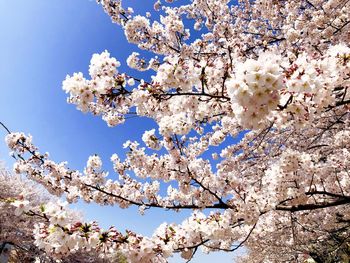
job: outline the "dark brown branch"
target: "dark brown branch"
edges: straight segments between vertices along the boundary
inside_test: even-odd
[[[8,134],[11,134],[11,131],[1,122],[0,121],[0,125],[6,130]]]
[[[202,97],[200,96],[208,97],[211,99],[216,99],[223,100],[223,102],[230,101],[230,98],[226,96],[222,95],[214,95],[206,93],[202,93],[187,92],[183,93],[167,93],[157,94],[153,94],[154,97],[158,98],[165,97],[169,97],[164,99],[170,99],[171,97],[178,96],[197,96]]]
[[[233,248],[231,249],[225,249],[213,247],[206,245],[205,246],[209,247],[207,248],[215,249],[227,252],[233,252],[237,250],[248,240],[251,235],[257,224],[257,221],[250,230],[248,234],[243,241],[242,241],[237,245]]]
[[[350,199],[346,198],[342,199],[340,199],[336,201],[332,202],[323,203],[313,204],[304,204],[288,206],[279,206],[281,205],[276,206],[276,210],[283,211],[288,211],[293,212],[311,210],[322,209],[335,206],[350,204]]]
[[[87,187],[98,191],[114,198],[119,199],[137,206],[142,206],[158,208],[171,209],[202,209],[204,208],[193,204],[191,205],[161,205],[157,203],[150,203],[138,202],[131,200],[130,200],[125,197],[108,192],[98,186],[91,185],[87,184],[83,184]],[[217,209],[226,209],[230,208],[227,204],[223,203],[216,203],[218,204],[208,205],[210,206],[205,206],[205,208],[212,209],[216,208]]]

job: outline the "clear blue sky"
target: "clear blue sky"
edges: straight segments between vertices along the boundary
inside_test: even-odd
[[[12,131],[22,131],[33,135],[35,144],[44,152],[48,151],[54,161],[68,161],[71,168],[82,169],[89,155],[97,153],[104,159],[104,169],[112,171],[109,158],[114,153],[122,154],[122,144],[127,140],[140,140],[144,130],[151,128],[154,124],[149,120],[131,119],[121,126],[110,128],[99,118],[77,111],[74,106],[66,103],[66,95],[61,88],[61,84],[66,75],[81,71],[87,76],[89,62],[92,54],[101,52],[106,49],[123,64],[122,70],[127,70],[125,61],[128,55],[137,48],[127,43],[121,29],[116,25],[111,23],[110,19],[93,0],[0,0],[0,121],[4,122]],[[83,210],[88,220],[97,219],[104,227],[114,225],[121,229],[127,228],[149,236],[161,222],[180,222],[185,218],[185,214],[177,214],[155,209],[147,212],[142,218],[135,209],[122,210],[117,207],[103,207],[78,203],[77,207]],[[192,262],[232,262],[233,254],[215,253],[208,256],[199,253]],[[8,155],[8,150],[2,138],[0,144],[0,158],[11,168],[13,161]],[[145,1],[129,1],[137,12],[146,12]],[[181,262],[176,256],[171,262]],[[150,6],[154,1],[149,1],[146,6]],[[1,131],[1,138],[6,134]]]

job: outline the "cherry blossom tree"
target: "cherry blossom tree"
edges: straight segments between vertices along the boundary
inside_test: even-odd
[[[48,194],[44,188],[34,182],[11,173],[0,162],[0,209],[1,213],[0,222],[0,256],[3,256],[12,262],[56,262],[56,258],[46,253],[45,249],[40,249],[36,244],[33,228],[37,225],[46,226],[50,223],[57,226],[66,224],[67,222],[74,223],[76,227],[83,218],[80,212],[67,208],[67,204],[63,203],[57,198]],[[67,255],[61,255],[62,262],[107,262],[100,258],[94,250],[90,251],[77,249],[75,252]],[[56,240],[52,239],[52,246],[60,246],[59,242],[63,242],[58,238],[59,231],[54,231],[51,225],[50,233],[56,232]],[[122,256],[116,253],[114,259],[121,258],[118,262],[122,262]],[[81,222],[81,229],[84,225]]]
[[[128,66],[139,71],[149,71],[149,80],[117,71],[121,64],[106,51],[92,56],[88,78],[81,73],[66,76],[62,89],[68,93],[68,102],[76,105],[77,109],[101,117],[111,127],[122,124],[130,115],[153,119],[158,124],[155,129],[143,131],[142,142],[128,141],[123,145],[128,156],[123,160],[116,154],[110,156],[119,180],[108,179],[99,156],[91,155],[83,172],[70,168],[66,162],[58,163],[52,160],[32,143],[32,137],[21,133],[9,133],[5,140],[17,160],[14,170],[41,184],[52,194],[65,197],[69,203],[82,200],[103,205],[117,205],[123,208],[138,206],[142,215],[146,209],[193,210],[192,215],[180,224],[161,224],[150,238],[129,231],[122,233],[113,227],[106,231],[100,229],[95,223],[82,226],[65,219],[58,223],[47,214],[50,224],[37,224],[34,233],[36,246],[57,257],[80,249],[95,250],[104,255],[122,252],[130,262],[165,262],[174,253],[180,253],[185,260],[190,260],[199,248],[206,252],[221,250],[231,252],[243,246],[247,248],[247,254],[240,259],[245,262],[291,262],[336,260],[349,253],[350,201],[350,129],[349,125],[350,85],[350,2],[346,0],[263,0],[259,1],[193,0],[181,5],[172,0],[156,1],[152,12],[137,16],[131,7],[124,6],[121,0],[98,0],[113,22],[123,28],[128,41],[153,57],[147,60],[134,51],[127,60]]]

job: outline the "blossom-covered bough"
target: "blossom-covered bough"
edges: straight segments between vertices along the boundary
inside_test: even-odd
[[[52,232],[47,224],[36,227],[36,244],[55,256],[86,247],[104,252],[105,257],[119,250],[132,262],[163,262],[176,251],[185,259],[190,260],[200,246],[205,251],[233,251],[244,245],[248,252],[241,260],[248,262],[299,262],[311,258],[315,261],[338,260],[349,244],[350,162],[350,129],[349,125],[350,93],[350,2],[339,0],[252,1],[206,0],[194,0],[185,5],[156,1],[154,5],[155,12],[134,16],[132,8],[123,7],[121,0],[99,1],[114,23],[121,25],[129,42],[155,56],[147,61],[134,51],[127,60],[128,66],[139,71],[150,71],[151,78],[146,80],[118,72],[119,62],[107,52],[93,55],[89,69],[90,78],[85,78],[82,73],[75,73],[63,80],[63,88],[69,95],[68,102],[76,105],[79,110],[102,116],[109,126],[115,126],[124,122],[130,114],[150,118],[157,123],[158,129],[145,131],[142,140],[145,146],[129,141],[123,146],[129,152],[123,161],[115,153],[111,158],[119,178],[109,177],[102,169],[102,160],[96,155],[89,157],[86,167],[82,172],[68,168],[67,163],[56,163],[32,145],[32,138],[21,133],[10,133],[5,139],[17,159],[15,170],[40,183],[53,194],[66,197],[70,203],[79,199],[104,205],[139,206],[141,215],[147,208],[160,208],[176,210],[192,209],[193,215],[180,224],[161,224],[152,237],[144,237],[130,231],[124,235],[114,228],[104,231],[93,223],[82,228],[74,224],[63,225]],[[58,244],[51,241],[58,231],[66,241]],[[169,185],[165,194],[160,190]],[[204,158],[209,152],[213,159]]]

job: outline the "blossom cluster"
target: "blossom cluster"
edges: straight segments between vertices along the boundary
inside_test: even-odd
[[[244,127],[251,129],[257,128],[262,119],[263,121],[271,111],[276,109],[280,101],[280,97],[279,92],[284,86],[281,68],[278,67],[278,56],[269,53],[261,55],[258,60],[248,59],[242,64],[237,65],[235,77],[226,84],[228,87],[228,94],[230,95],[234,114],[236,115],[240,124]]]
[[[130,103],[128,99],[119,100],[118,103],[113,102],[109,97],[117,96],[120,93],[128,92],[124,89],[126,85],[134,86],[134,80],[125,76],[125,74],[118,74],[117,68],[121,63],[114,58],[111,58],[109,52],[105,51],[100,54],[93,54],[90,64],[89,73],[91,77],[91,80],[86,80],[81,72],[75,73],[71,76],[68,75],[63,82],[63,90],[70,94],[68,102],[76,104],[78,109],[84,112],[90,111],[97,115],[102,115],[103,119],[111,126],[113,126],[124,121],[123,115],[127,113]]]

